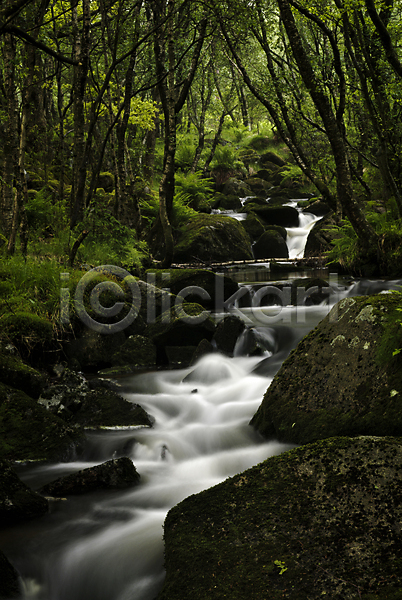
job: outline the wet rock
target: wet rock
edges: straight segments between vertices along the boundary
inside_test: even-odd
[[[197,598],[253,600],[286,598],[290,600],[318,600],[324,597],[333,600],[354,600],[359,597],[381,600],[399,598],[402,573],[402,552],[400,536],[402,480],[400,476],[402,465],[402,441],[390,438],[361,437],[357,438],[334,438],[294,449],[272,458],[214,487],[186,499],[168,512],[164,527],[166,580],[157,600],[181,600],[192,596],[197,589]]]
[[[215,328],[215,324],[208,311],[204,310],[203,307],[197,304],[183,304],[182,307],[176,306],[159,317],[155,322],[148,325],[146,333],[157,347],[157,358],[158,364],[167,364],[168,360],[165,348],[171,346],[185,346],[196,347],[204,339],[211,341]]]
[[[338,435],[402,435],[402,414],[401,408],[402,388],[402,358],[400,354],[393,355],[394,349],[402,347],[402,333],[399,325],[401,300],[399,294],[392,293],[366,297],[346,298],[338,303],[321,323],[303,339],[285,361],[268,389],[260,406],[251,423],[262,435],[300,444]]]
[[[138,367],[139,366],[151,366],[156,364],[156,349],[154,345],[150,340],[143,336],[137,335],[129,337],[119,349],[119,350],[112,355],[111,362],[113,366],[122,366],[129,365]]]
[[[332,212],[330,207],[327,203],[320,199],[310,203],[306,207],[302,209],[302,212],[313,214],[316,216],[323,216],[328,214]]]
[[[274,230],[269,230],[264,232],[253,246],[253,251],[255,259],[276,258],[289,258],[288,248],[284,239],[280,233]]]
[[[251,245],[248,236],[239,222],[231,217],[214,215],[199,215],[187,222],[186,227],[182,230],[177,244],[175,248],[174,260],[178,263],[204,262],[208,264],[212,262],[223,262],[235,260],[245,260],[252,259]]]
[[[261,206],[253,204],[250,204],[245,207],[246,212],[254,212],[268,225],[277,225],[285,227],[297,227],[299,223],[299,216],[298,212],[295,208],[288,206]]]
[[[5,555],[0,551],[0,600],[9,600],[20,597],[21,593],[20,583],[19,578],[19,574],[9,561]]]
[[[193,356],[198,348],[194,346],[165,346],[165,350],[169,365],[176,368],[184,368],[190,365],[192,361]]]
[[[319,222],[315,223],[308,236],[303,257],[314,257],[321,256],[332,248],[332,241],[340,237],[335,228],[336,224],[331,213],[323,217]]]
[[[211,343],[211,342],[204,338],[205,339],[201,340],[193,354],[191,360],[190,365],[192,366],[193,365],[204,356],[213,352],[214,352],[214,347]]]
[[[139,405],[129,402],[112,389],[107,381],[102,385],[102,379],[98,380],[98,384],[93,390],[82,375],[67,370],[60,382],[50,386],[42,393],[39,401],[49,412],[59,416],[69,424],[77,424],[85,428],[94,427],[135,426],[141,425],[148,426],[152,424],[148,415]]]
[[[35,400],[22,391],[0,384],[0,457],[5,457],[14,460],[42,460],[67,458],[76,444],[82,440],[83,434],[80,429],[68,424],[57,416],[50,413]]]
[[[79,495],[100,490],[125,489],[139,484],[140,477],[132,461],[126,457],[122,457],[117,459],[111,460],[99,465],[81,470],[77,472],[58,479],[42,487],[39,492],[45,496],[56,497],[62,497],[70,495]]]
[[[117,352],[126,339],[125,332],[121,331],[108,335],[103,334],[90,329],[85,329],[80,337],[69,341],[64,344],[64,351],[70,362],[74,360],[74,364],[78,363],[79,368],[84,370],[99,369],[106,367],[111,366],[111,357],[114,352]]]
[[[232,315],[228,315],[219,323],[213,336],[212,340],[212,344],[215,344],[218,351],[229,356],[233,356],[233,355],[237,340],[244,330],[245,326],[244,322],[238,317]]]
[[[241,211],[242,207],[242,204],[240,199],[239,196],[235,195],[222,195],[218,206],[216,207],[222,210],[226,210]]]
[[[0,460],[0,526],[3,527],[18,522],[35,518],[44,515],[48,510],[48,501],[37,493],[33,491],[25,484],[21,481],[15,472],[6,461]]]

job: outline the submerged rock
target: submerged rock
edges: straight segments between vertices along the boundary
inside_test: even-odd
[[[138,484],[140,480],[140,476],[131,460],[127,457],[121,457],[121,458],[108,461],[102,464],[79,471],[58,479],[42,487],[40,493],[46,496],[61,497],[68,495],[78,495],[99,490],[124,489]]]
[[[361,437],[357,438],[334,438],[297,448],[274,457],[214,487],[186,499],[168,512],[164,527],[166,580],[157,600],[180,600],[194,596],[199,600],[259,600],[263,599],[316,600],[324,597],[333,600],[354,600],[358,598],[381,600],[395,599],[401,597],[402,551],[400,536],[402,513],[402,477],[402,440]]]
[[[402,354],[392,355],[395,349],[402,347],[402,329],[398,323],[401,318],[401,295],[396,293],[365,297],[347,298],[339,302],[322,322],[302,340],[285,361],[268,389],[260,406],[251,423],[262,435],[296,443],[306,443],[337,435],[402,435]]]
[[[6,461],[0,460],[0,526],[4,526],[41,516],[48,511],[48,501],[44,498],[32,490],[25,484],[21,481],[15,472]]]

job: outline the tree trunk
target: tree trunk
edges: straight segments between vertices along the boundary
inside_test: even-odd
[[[278,0],[281,18],[284,24],[291,48],[301,76],[306,87],[322,120],[332,151],[336,166],[337,184],[337,193],[339,201],[345,213],[349,219],[362,247],[367,249],[371,247],[377,248],[378,236],[367,220],[363,212],[354,197],[352,182],[348,159],[346,144],[342,130],[343,123],[338,122],[334,114],[329,100],[320,87],[305,49],[291,9],[288,0]]]

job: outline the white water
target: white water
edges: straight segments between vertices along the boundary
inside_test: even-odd
[[[299,227],[295,228],[287,228],[287,238],[286,242],[288,247],[289,255],[289,259],[303,258],[305,248],[308,236],[315,223],[323,217],[318,217],[310,213],[305,213],[299,212]]]

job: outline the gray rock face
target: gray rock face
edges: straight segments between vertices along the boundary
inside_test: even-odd
[[[27,485],[22,482],[12,468],[5,461],[0,461],[0,527],[21,521],[31,519],[45,514],[48,510],[48,503],[46,499],[30,489]]]
[[[400,538],[402,480],[400,475],[402,466],[402,441],[394,438],[359,437],[355,438],[334,438],[297,448],[272,458],[212,488],[184,500],[169,512],[165,522],[165,562],[167,573],[164,587],[157,600],[180,600],[194,596],[198,599],[273,600],[318,600],[324,597],[333,600],[354,600],[358,598],[385,600],[399,598],[402,573],[402,550]]]
[[[42,487],[40,491],[44,495],[56,497],[60,497],[68,495],[77,495],[104,489],[124,489],[138,484],[140,480],[140,476],[137,471],[131,460],[127,457],[123,457],[118,459],[108,461],[100,465],[88,468],[58,479]]]
[[[251,423],[262,435],[296,443],[307,443],[328,437],[342,435],[402,435],[402,360],[401,355],[393,355],[393,350],[402,346],[401,333],[397,321],[400,317],[401,295],[393,293],[345,299],[338,303],[321,323],[303,339],[283,364],[266,393],[262,403]]]

